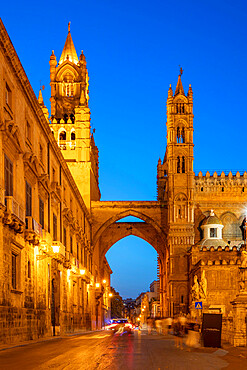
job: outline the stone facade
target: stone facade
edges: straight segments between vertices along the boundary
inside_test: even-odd
[[[84,167],[79,175],[87,179],[89,185],[88,189],[83,188],[69,166],[67,159],[62,153],[49,126],[48,111],[43,102],[41,91],[37,100],[2,22],[0,24],[0,169],[0,343],[22,341],[79,330],[94,329],[101,326],[103,311],[109,308],[110,269],[106,261],[102,272],[94,258],[91,240],[92,224],[88,197],[98,200],[99,192],[97,184],[97,149],[90,134],[89,110],[85,102],[79,107],[75,107],[75,117],[80,118],[78,124],[83,125],[87,136],[87,149],[70,151],[76,155],[80,152],[83,161],[89,155],[88,163],[82,162]],[[87,77],[85,66],[82,61],[80,75],[85,84]],[[53,92],[53,74],[54,56],[51,56],[51,83]],[[72,135],[73,143],[80,145],[80,138]],[[104,287],[101,279],[102,275],[105,280]],[[52,99],[52,111],[55,106]],[[96,289],[96,283],[101,284]],[[95,196],[90,193],[90,185],[92,192]]]

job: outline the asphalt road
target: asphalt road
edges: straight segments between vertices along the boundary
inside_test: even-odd
[[[0,351],[0,369],[9,370],[28,370],[33,369],[38,370],[42,369],[91,370],[98,369],[121,370],[126,370],[130,369],[139,370],[187,369],[191,370],[230,369],[247,369],[247,362],[246,358],[231,358],[226,350],[208,349],[203,348],[189,351],[185,346],[183,350],[178,349],[174,346],[173,337],[154,334],[148,335],[145,332],[139,333],[137,331],[133,334],[112,334],[108,332],[98,332],[84,335],[80,335],[39,342]]]

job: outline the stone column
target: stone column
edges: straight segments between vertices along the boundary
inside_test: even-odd
[[[247,328],[246,324],[247,314],[247,267],[239,267],[239,293],[236,297],[231,303],[233,306],[233,337],[232,344],[235,346],[247,346]],[[242,262],[242,266],[244,265]]]

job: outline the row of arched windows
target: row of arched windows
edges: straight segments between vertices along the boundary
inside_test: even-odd
[[[66,141],[67,139],[67,134],[65,130],[63,131],[61,131],[59,135],[59,141]],[[73,130],[70,135],[70,140],[75,140],[75,133]]]
[[[181,114],[185,113],[185,105],[182,103],[179,103],[175,104],[175,113],[179,113]]]

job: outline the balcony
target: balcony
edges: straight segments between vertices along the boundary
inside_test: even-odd
[[[61,150],[75,150],[76,146],[76,142],[74,141],[67,141],[62,140],[58,141],[58,146],[59,146]]]
[[[26,217],[26,222],[25,239],[30,243],[34,245],[39,245],[39,244],[43,237],[42,227],[35,219],[30,216]]]
[[[13,229],[14,229],[14,231],[18,233],[22,233],[24,231],[25,217],[25,212],[24,210],[14,198],[13,196],[6,196],[5,199],[5,203],[6,209],[4,214],[3,223]]]

